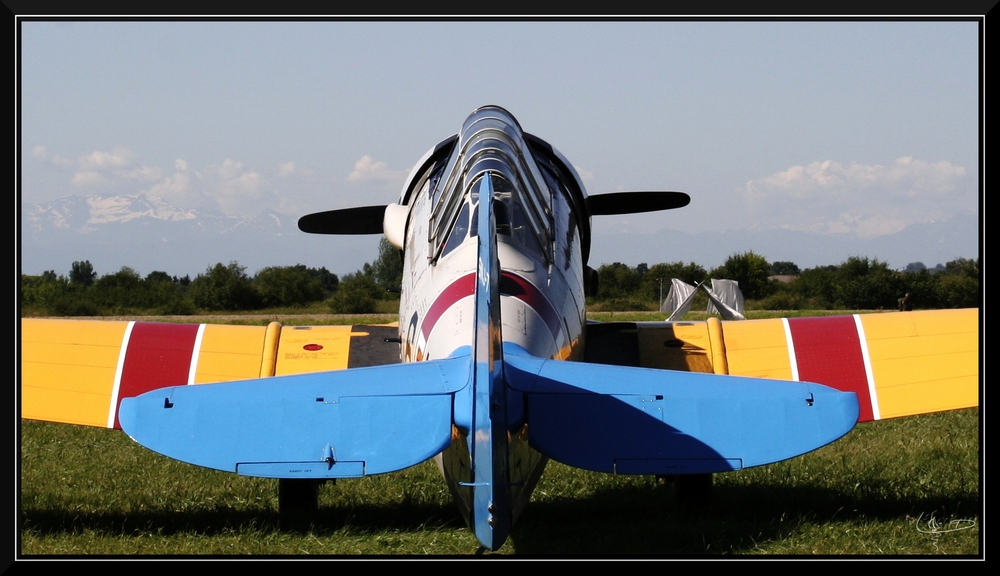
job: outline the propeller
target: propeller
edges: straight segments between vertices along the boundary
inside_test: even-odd
[[[349,234],[353,235],[368,234],[383,234],[383,221],[386,205],[377,205],[319,212],[301,217],[298,222],[299,229],[304,232],[315,234]]]
[[[683,207],[689,204],[691,198],[687,193],[666,191],[636,191],[634,192],[626,192],[610,193],[588,196],[587,201],[591,215],[615,215],[658,211]]]

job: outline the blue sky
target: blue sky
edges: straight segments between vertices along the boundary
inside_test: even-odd
[[[690,232],[779,227],[841,237],[879,237],[916,224],[977,212],[979,205],[979,25],[975,22],[169,22],[27,22],[21,22],[21,202],[40,203],[65,195],[155,194],[181,207],[205,207],[244,217],[268,209],[289,215],[393,201],[413,163],[432,145],[456,131],[472,109],[491,102],[511,110],[525,130],[548,140],[576,165],[590,193],[651,189],[680,190],[692,195],[692,205],[678,212],[594,219],[595,244],[602,234],[652,232],[664,228]],[[658,261],[690,260],[681,254]]]

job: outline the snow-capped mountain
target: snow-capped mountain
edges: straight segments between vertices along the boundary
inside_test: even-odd
[[[139,194],[115,196],[65,196],[46,203],[21,206],[21,271],[29,275],[52,269],[65,275],[74,260],[90,260],[100,275],[128,266],[146,274],[154,270],[193,277],[218,262],[238,261],[251,275],[264,266],[303,264],[313,267],[324,267],[338,274],[352,273],[376,258],[379,236],[329,236],[304,234],[297,227],[298,216],[267,211],[251,218],[230,217],[220,212],[176,207],[157,197]],[[854,254],[888,262],[891,268],[902,269],[909,263],[920,261],[930,266],[960,257],[979,257],[979,216],[967,215],[936,223],[911,225],[896,234],[872,238],[850,238],[783,230],[743,230],[692,234],[666,229],[652,233],[594,234],[590,266],[597,268],[600,264],[618,261],[630,264],[685,261],[698,263],[708,269],[721,265],[730,254],[752,250],[772,261],[792,261],[802,268],[841,263]]]
[[[90,260],[99,274],[114,272],[126,265],[146,274],[156,269],[180,276],[188,274],[193,277],[218,262],[239,261],[252,274],[264,266],[301,264],[323,266],[340,274],[352,272],[377,256],[378,237],[335,238],[303,234],[297,227],[297,217],[268,211],[249,218],[229,216],[217,211],[175,207],[161,198],[144,194],[112,196],[64,196],[47,203],[21,206],[21,267],[24,274],[37,274],[49,269],[65,274],[75,260]]]

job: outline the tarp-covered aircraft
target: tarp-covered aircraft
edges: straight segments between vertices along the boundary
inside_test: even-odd
[[[597,275],[589,266],[591,216],[678,208],[690,201],[680,192],[633,192],[588,196],[572,165],[550,144],[525,132],[506,110],[490,105],[472,112],[459,132],[428,151],[408,176],[397,204],[315,213],[299,220],[306,233],[382,234],[405,254],[398,327],[259,327],[58,320],[22,320],[21,417],[120,429],[149,449],[186,462],[249,476],[278,478],[280,507],[315,507],[317,482],[397,471],[436,457],[454,498],[481,545],[498,550],[525,505],[549,458],[583,469],[619,474],[704,475],[771,463],[806,453],[839,438],[861,421],[978,406],[978,313],[977,309],[727,322],[587,323],[584,296],[597,290]]]

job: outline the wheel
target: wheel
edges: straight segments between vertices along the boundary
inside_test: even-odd
[[[713,474],[700,474],[680,475],[676,477],[675,486],[677,501],[679,505],[707,505],[711,500],[713,480]]]

